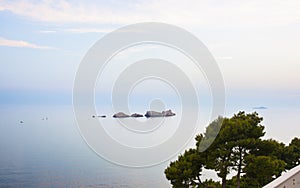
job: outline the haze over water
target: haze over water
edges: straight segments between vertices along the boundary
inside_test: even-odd
[[[108,162],[100,157],[89,148],[82,138],[77,127],[73,113],[72,106],[67,106],[61,105],[57,106],[27,105],[2,105],[0,109],[1,128],[0,135],[1,140],[0,145],[1,156],[0,161],[0,186],[11,187],[21,186],[26,187],[133,187],[169,187],[170,185],[166,179],[163,172],[169,162],[153,167],[137,169],[122,167]],[[297,115],[300,111],[299,108],[278,108],[261,110],[257,110],[260,115],[264,117],[264,123],[267,133],[265,138],[273,138],[287,144],[291,139],[299,134],[299,129]],[[227,110],[229,115],[237,111],[235,109],[245,109],[249,112],[254,110],[250,108],[239,107],[235,106]],[[121,126],[115,122],[118,120],[107,117],[106,120],[112,124],[108,126]],[[203,177],[216,179],[216,175],[207,171]],[[199,134],[205,125],[200,125],[198,132]],[[192,139],[189,147],[195,145]],[[20,123],[21,119],[25,123]]]
[[[25,0],[0,0],[0,179],[0,187],[170,187],[170,183],[165,179],[164,170],[171,160],[154,167],[135,169],[122,167],[108,162],[96,154],[85,142],[78,129],[72,105],[74,79],[85,55],[97,41],[113,31],[128,25],[147,22],[159,22],[181,28],[200,40],[215,59],[224,81],[225,97],[224,116],[231,116],[239,111],[251,112],[256,111],[263,117],[266,134],[264,138],[271,138],[288,144],[295,137],[300,137],[300,62],[299,46],[300,42],[300,0],[281,1],[277,0],[227,1],[217,1],[193,0],[183,1],[155,0],[143,1],[139,0],[121,1],[104,0],[96,1],[88,0],[84,1],[50,0],[43,1]],[[179,49],[161,44],[151,44],[147,43],[124,47],[108,62],[94,62],[106,65],[94,86],[97,115],[108,115],[106,119],[99,119],[110,133],[119,141],[129,145],[156,144],[171,136],[175,130],[182,111],[180,97],[172,85],[163,79],[138,80],[124,89],[130,89],[130,93],[115,93],[115,99],[122,95],[121,102],[128,103],[129,113],[144,113],[151,108],[151,101],[158,100],[163,102],[158,111],[171,109],[178,115],[165,120],[160,133],[164,133],[149,140],[137,141],[119,132],[120,125],[110,116],[117,112],[113,107],[112,94],[116,81],[130,65],[144,59],[155,58],[174,63],[174,67],[183,72],[190,80],[198,95],[199,104],[194,101],[187,101],[192,105],[199,105],[199,124],[196,133],[202,133],[211,120],[210,114],[213,102],[209,82],[203,70],[195,65],[193,59]],[[167,75],[175,77],[179,87],[188,85],[182,78],[173,75],[172,70],[158,66],[153,69],[164,70]],[[205,171],[202,177],[216,179],[217,175]],[[193,147],[195,135],[191,135],[192,139],[185,148]],[[123,40],[119,39],[106,45],[110,47]],[[87,121],[94,121],[92,114],[86,114]],[[168,32],[164,38],[172,37],[175,32]],[[132,39],[141,31],[128,31],[133,33]],[[84,79],[90,76],[89,72],[84,75]],[[180,91],[188,96],[192,93]],[[101,50],[96,55],[103,55]],[[148,121],[144,117],[140,121]],[[128,153],[120,154],[128,157]]]

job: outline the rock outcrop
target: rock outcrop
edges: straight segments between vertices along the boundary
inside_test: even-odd
[[[163,117],[163,114],[161,112],[151,111],[147,111],[145,115],[145,117],[148,117],[146,118],[151,117]]]
[[[132,116],[130,117],[143,117],[143,115],[142,114],[135,113],[130,115]]]
[[[106,115],[97,115],[99,116],[92,115],[92,118],[97,118],[95,117],[102,118],[106,118]]]
[[[148,118],[151,117],[164,117],[175,116],[176,114],[170,110],[166,110],[166,111],[159,112],[155,111],[147,111],[145,115],[144,116]],[[134,113],[130,115],[126,114],[123,112],[119,112],[115,114],[114,113],[113,118],[123,118],[132,117],[136,118],[139,117],[143,117],[143,115],[142,114]],[[106,116],[102,116],[100,117],[104,117]]]
[[[166,111],[159,112],[153,111],[147,111],[145,115],[145,117],[166,117],[173,116],[177,115],[170,110],[166,110]]]
[[[122,112],[119,112],[115,114],[114,113],[113,118],[123,118],[130,117],[130,116]]]
[[[164,117],[173,116],[177,115],[176,114],[170,110],[165,110],[167,111],[163,111],[162,113]]]

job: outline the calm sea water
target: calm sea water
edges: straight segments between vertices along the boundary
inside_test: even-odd
[[[0,110],[0,115],[1,119],[0,128],[0,187],[168,187],[170,186],[163,173],[167,163],[162,165],[149,168],[137,169],[121,167],[110,163],[100,157],[91,150],[83,140],[80,135],[75,122],[71,106],[51,106],[47,107],[43,106],[2,106]],[[24,120],[24,124],[19,122]]]
[[[10,106],[0,106],[0,187],[170,187],[169,183],[166,179],[163,172],[169,162],[154,167],[137,169],[118,166],[110,163],[100,157],[91,150],[83,140],[79,133],[71,106]],[[281,108],[272,108],[258,112],[265,118],[264,123],[267,131],[266,138],[273,138],[287,143],[295,136],[300,136],[299,116],[300,108],[285,109]],[[225,112],[229,115],[242,109],[236,107]],[[212,173],[208,172],[202,177],[209,178],[213,178],[217,177]],[[241,110],[254,111],[250,108]]]

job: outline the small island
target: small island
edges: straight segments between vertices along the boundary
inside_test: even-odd
[[[165,111],[160,112],[152,111],[147,111],[145,115],[145,117],[149,118],[150,117],[164,117],[175,116],[176,114],[171,111],[173,110],[167,110]]]
[[[175,116],[176,114],[169,109],[169,110],[164,111],[160,112],[154,111],[147,111],[145,115],[140,114],[138,113],[134,113],[130,115],[127,114],[123,112],[119,112],[113,115],[112,117],[115,118],[123,118],[134,117],[132,118],[144,117],[144,116],[148,118],[153,117],[166,117]]]
[[[131,117],[129,115],[122,112],[119,112],[115,114],[114,113],[113,118],[122,118]]]

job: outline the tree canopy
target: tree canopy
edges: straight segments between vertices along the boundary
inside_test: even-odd
[[[261,138],[265,135],[264,127],[261,123],[263,119],[255,112],[251,113],[239,112],[230,118],[226,118],[220,117],[208,125],[205,132],[196,136],[196,147],[186,151],[167,167],[164,174],[174,187],[220,187],[224,188],[229,187],[243,187],[248,188],[261,187],[281,175],[282,171],[292,168],[300,163],[300,138],[294,138],[291,143],[287,146],[272,139],[264,140]],[[221,179],[220,183],[209,180],[201,181],[202,171],[204,168],[214,170]],[[236,176],[228,180],[228,174],[236,172]]]

